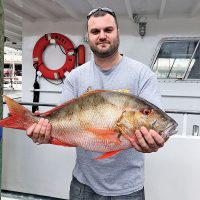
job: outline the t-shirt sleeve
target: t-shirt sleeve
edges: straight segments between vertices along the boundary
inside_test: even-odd
[[[161,96],[158,81],[156,75],[149,69],[142,75],[141,75],[140,79],[141,79],[139,83],[139,96],[143,98],[157,106],[162,109],[163,109],[161,98]]]
[[[73,74],[70,73],[70,75],[69,73],[65,79],[64,83],[62,87],[62,92],[61,94],[60,103],[62,103],[71,99],[75,98],[74,89],[74,79]]]

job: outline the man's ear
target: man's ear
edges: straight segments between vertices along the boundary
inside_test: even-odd
[[[87,42],[88,42],[88,33],[86,33],[84,37],[84,41]]]

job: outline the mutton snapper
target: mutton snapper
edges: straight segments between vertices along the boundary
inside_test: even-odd
[[[48,119],[52,126],[50,143],[53,144],[74,147],[79,146],[87,150],[103,152],[101,156],[95,159],[103,159],[115,155],[121,151],[132,147],[131,142],[130,142],[134,137],[134,133],[136,129],[140,129],[141,126],[145,126],[148,130],[152,129],[158,132],[162,137],[168,137],[176,132],[177,123],[163,111],[154,105],[139,97],[128,94],[106,90],[96,90],[84,94],[79,97],[66,102],[52,109],[37,116],[23,106],[6,96],[3,96],[9,110],[9,117],[0,120],[0,126],[10,128],[25,130],[33,124],[38,122],[41,117]]]

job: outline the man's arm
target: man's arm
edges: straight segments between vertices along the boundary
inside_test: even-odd
[[[134,139],[132,142],[133,147],[138,151],[145,153],[149,153],[158,151],[159,148],[163,147],[165,142],[166,142],[166,138],[161,137],[160,134],[153,130],[148,131],[145,127],[141,127],[141,129],[140,130],[136,130]],[[139,91],[139,96],[145,99],[154,104],[162,109],[161,101],[161,97],[156,76],[151,71],[148,73],[152,74],[147,79],[146,77],[146,73],[140,82]]]

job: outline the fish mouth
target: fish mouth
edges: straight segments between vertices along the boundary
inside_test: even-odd
[[[178,132],[177,127],[178,125],[175,121],[175,123],[170,124],[168,127],[160,132],[160,135],[166,138],[171,136],[177,133]]]

